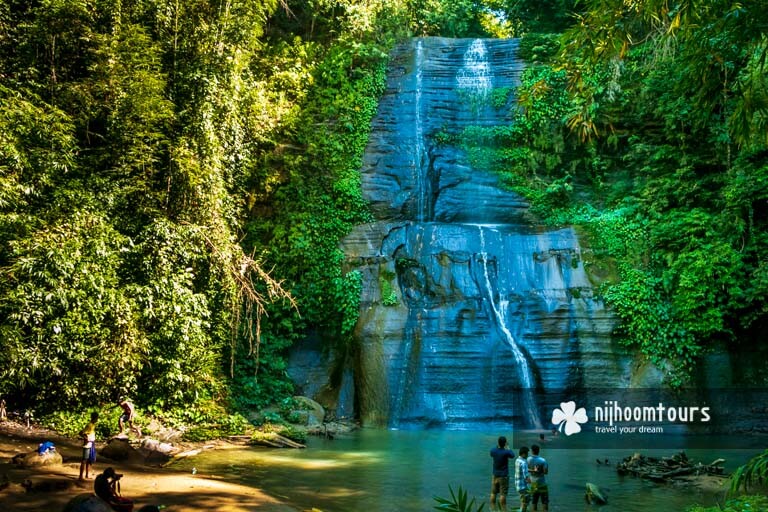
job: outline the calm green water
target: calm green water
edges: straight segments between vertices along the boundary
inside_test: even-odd
[[[488,451],[495,445],[497,434],[463,431],[407,431],[363,430],[346,437],[333,440],[310,439],[307,450],[281,450],[254,448],[204,452],[193,459],[179,461],[174,467],[190,471],[194,466],[201,477],[211,475],[253,486],[301,508],[317,507],[325,512],[363,511],[367,512],[422,511],[434,510],[434,495],[449,496],[448,486],[461,485],[480,500],[487,501],[490,485],[491,460]],[[607,458],[613,463],[631,454],[632,450],[560,449],[555,441],[543,445],[542,453],[550,462],[550,511],[590,510],[603,512],[680,511],[695,503],[713,505],[716,498],[710,493],[672,486],[661,486],[634,478],[618,476],[613,466],[598,465],[594,460]],[[707,463],[719,457],[727,459],[726,470],[731,471],[754,454],[754,450],[695,450],[685,450],[690,458]],[[600,507],[587,505],[584,500],[584,484],[588,481],[598,484],[607,492],[610,504]],[[675,451],[643,449],[643,453],[657,456],[670,455]]]

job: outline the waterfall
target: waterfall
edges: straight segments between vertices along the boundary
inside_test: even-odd
[[[503,338],[509,347],[517,364],[523,386],[522,395],[523,407],[528,417],[537,428],[543,428],[537,411],[533,394],[535,383],[531,369],[527,358],[518,345],[507,324],[506,315],[508,300],[503,299],[499,293],[499,305],[494,299],[494,292],[488,268],[488,261],[489,257],[486,247],[483,225],[478,225],[480,245],[480,258],[483,268],[484,283],[488,294],[488,303],[498,326],[503,334]],[[497,267],[497,274],[502,270]]]
[[[614,381],[627,365],[611,354],[612,317],[593,301],[589,286],[600,280],[586,277],[584,266],[574,258],[564,268],[558,254],[578,254],[578,239],[573,228],[552,229],[536,225],[525,200],[502,185],[499,177],[457,142],[468,128],[477,132],[513,123],[515,92],[524,68],[514,39],[453,39],[432,37],[413,39],[398,46],[391,55],[386,91],[380,102],[361,170],[362,192],[371,205],[373,221],[356,227],[342,243],[346,270],[358,270],[363,277],[360,316],[355,332],[357,347],[351,357],[347,351],[327,375],[338,375],[338,367],[354,369],[354,404],[362,423],[393,428],[508,428],[522,418],[527,425],[540,423],[536,411],[548,408],[545,393],[573,385]],[[574,371],[576,359],[588,372]],[[331,381],[320,393],[340,385]]]
[[[413,156],[413,173],[416,191],[417,205],[417,209],[415,217],[417,221],[423,221],[428,220],[427,207],[427,199],[428,191],[426,174],[427,170],[424,165],[425,148],[424,137],[424,124],[422,121],[422,101],[424,57],[423,42],[419,40],[416,47],[415,64],[415,118],[414,126],[415,130],[415,140]]]
[[[480,97],[484,97],[488,95],[492,88],[492,77],[490,64],[487,58],[487,51],[485,43],[480,39],[475,39],[464,55],[462,67],[457,74],[457,81],[459,89],[467,91]]]
[[[489,274],[487,262],[488,260],[488,254],[486,250],[483,226],[478,226],[481,252],[480,253],[482,263],[486,289],[488,293],[488,302],[502,332],[505,340],[509,346],[516,361],[520,369],[521,376],[523,383],[526,388],[530,388],[534,387],[534,383],[527,359],[517,344],[505,321],[505,311],[501,309],[501,303],[498,307],[495,302],[493,289]]]
[[[389,424],[395,430],[400,427],[400,418],[403,414],[410,381],[412,380],[412,370],[411,365],[414,359],[409,356],[401,368],[396,380],[397,387],[393,389],[394,393],[394,416]],[[412,333],[404,338],[404,353],[411,354],[415,337]]]

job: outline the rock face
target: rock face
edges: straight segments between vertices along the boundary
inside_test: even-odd
[[[545,229],[535,223],[523,198],[501,187],[496,174],[472,167],[466,154],[446,142],[462,136],[468,127],[509,125],[515,103],[514,91],[524,66],[516,56],[517,40],[494,40],[426,38],[412,40],[392,53],[387,87],[374,122],[362,169],[363,194],[371,203],[377,221],[357,227],[342,243],[348,268],[363,275],[361,314],[356,330],[357,351],[354,357],[335,361],[310,346],[295,352],[293,361],[314,361],[314,365],[291,366],[297,381],[325,382],[301,391],[314,397],[316,392],[343,388],[329,379],[306,378],[307,372],[325,368],[326,376],[354,374],[354,392],[336,396],[337,407],[350,411],[353,403],[363,424],[402,428],[431,426],[461,428],[488,422],[519,426],[543,426],[547,401],[558,403],[560,395],[547,400],[547,394],[574,386],[620,386],[629,384],[632,358],[618,349],[610,338],[616,322],[593,291],[600,279],[585,268],[585,256],[574,228]]]
[[[558,391],[568,387],[617,385],[628,372],[630,358],[616,354],[610,338],[615,321],[595,296],[572,228],[540,233],[519,226],[428,223],[379,224],[362,228],[347,239],[346,252],[364,277],[361,319],[358,328],[359,344],[358,398],[365,421],[396,427],[447,424],[462,428],[473,422],[503,422],[536,426],[538,413],[525,406],[526,394],[517,390]],[[385,307],[382,287],[398,297],[395,305]],[[383,241],[377,255],[366,252],[377,241]]]

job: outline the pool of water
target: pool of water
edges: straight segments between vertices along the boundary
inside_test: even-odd
[[[356,510],[374,512],[434,510],[433,496],[449,496],[449,485],[455,489],[460,485],[481,502],[487,502],[490,486],[491,459],[488,452],[496,443],[497,434],[463,431],[400,431],[364,429],[348,436],[332,440],[310,439],[308,449],[302,450],[250,448],[204,452],[192,459],[181,459],[173,467],[191,471],[194,466],[198,475],[222,478],[253,486],[301,508],[317,507],[325,512],[342,512]],[[631,455],[633,450],[603,449],[564,449],[557,438],[542,445],[542,454],[550,462],[550,511],[592,510],[606,512],[684,511],[691,504],[715,505],[715,495],[710,491],[701,491],[690,488],[655,484],[633,477],[619,477],[613,465],[624,457]],[[706,463],[720,457],[726,459],[726,471],[730,472],[754,455],[755,450],[706,450],[701,448],[685,450],[690,458]],[[584,503],[585,482],[595,483],[605,490],[609,500],[608,504],[600,507]],[[671,456],[674,450],[642,449],[644,455]],[[611,464],[607,466],[596,462],[607,458]],[[510,503],[514,503],[514,491],[510,491]],[[686,445],[681,437],[681,447]]]

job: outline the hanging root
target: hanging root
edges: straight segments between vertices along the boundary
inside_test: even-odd
[[[223,278],[230,288],[230,308],[232,316],[231,333],[230,376],[234,376],[235,355],[240,329],[244,330],[249,346],[249,355],[254,356],[256,363],[256,371],[258,371],[259,353],[261,338],[261,318],[267,314],[266,305],[280,301],[287,301],[294,310],[299,311],[296,301],[289,291],[283,287],[283,281],[272,277],[271,272],[264,269],[259,261],[244,253],[240,245],[229,241],[216,243],[204,234],[200,233],[211,251],[213,258],[224,273]],[[258,288],[257,283],[264,285]]]

